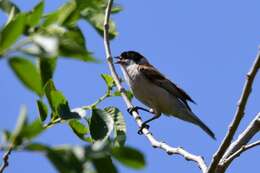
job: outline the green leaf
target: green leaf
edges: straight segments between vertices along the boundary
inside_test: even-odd
[[[92,114],[90,122],[90,132],[92,139],[97,140],[106,140],[111,133],[113,129],[113,120],[111,116],[105,111],[98,109],[93,109],[92,112]]]
[[[22,34],[24,30],[26,18],[26,15],[22,13],[20,13],[3,28],[0,33],[0,55],[4,54],[4,53],[12,44],[16,42],[16,41]]]
[[[52,79],[54,71],[55,71],[57,59],[55,58],[40,58],[40,70],[41,78],[43,86],[47,83],[48,80]]]
[[[11,139],[10,137],[11,141],[10,142],[12,143],[16,146],[21,144],[22,143],[22,139],[21,134],[23,130],[27,124],[27,111],[25,107],[22,107],[20,111],[20,112],[16,125],[14,132],[11,135]]]
[[[120,6],[116,4],[117,5],[114,4],[111,10],[111,13],[114,14],[121,12],[123,10],[122,6]]]
[[[11,132],[7,130],[3,130],[2,133],[2,138],[1,138],[3,143],[7,143],[10,142],[12,136]]]
[[[127,90],[126,89],[126,94],[129,100],[131,101],[133,97],[133,93],[131,91]],[[119,91],[115,91],[112,96],[121,96],[121,93]]]
[[[145,164],[145,160],[143,154],[139,151],[133,148],[127,147],[116,147],[112,149],[112,153],[113,157],[126,166],[136,169],[140,169],[144,168]]]
[[[80,118],[80,116],[75,112],[71,112],[70,109],[67,99],[64,96],[61,91],[56,90],[54,83],[52,80],[50,80],[46,83],[45,88],[45,93],[48,100],[50,106],[53,112],[52,114],[52,118],[53,122],[57,118],[59,117],[64,120],[76,118]]]
[[[69,149],[57,148],[58,149],[52,148],[54,149],[49,149],[47,152],[47,157],[58,171],[62,173],[83,173],[84,166],[84,162],[83,162],[76,156],[74,152]]]
[[[71,121],[70,119],[69,124],[75,134],[81,139],[85,141],[89,142],[89,139],[86,137],[84,136],[89,133],[89,129],[78,120],[74,119],[72,120]]]
[[[57,90],[55,86],[53,81],[51,80],[49,80],[46,84],[44,88],[47,99],[51,108],[53,112],[58,113],[58,108],[61,103],[63,105],[67,103],[66,99],[64,98],[63,94],[58,91]]]
[[[117,173],[117,170],[112,161],[110,157],[108,156],[106,157],[105,157],[94,159],[92,161],[94,165],[97,172],[98,173]]]
[[[57,91],[57,90],[54,84],[53,80],[50,80],[45,84],[44,89],[47,99],[48,97],[48,102],[50,97],[50,92],[53,91]]]
[[[27,24],[31,27],[33,27],[37,25],[40,21],[41,17],[43,13],[44,7],[44,1],[42,1],[36,5],[33,9],[32,11],[27,14]]]
[[[48,151],[49,149],[49,147],[45,145],[38,143],[28,143],[30,144],[26,145],[24,149],[30,151]]]
[[[35,65],[30,61],[26,59],[19,57],[12,57],[9,61],[9,63],[12,69],[15,73],[16,75],[27,88],[30,89],[40,96],[42,95],[42,87],[40,74]]]
[[[103,30],[104,16],[105,18],[104,13],[107,3],[107,1],[103,0],[95,1],[91,0],[91,1],[80,0],[76,0],[78,10],[80,11],[81,17],[82,18],[89,22],[103,38]],[[117,34],[115,24],[111,19],[109,22],[110,27],[109,32],[109,38],[113,39]],[[113,9],[112,10],[113,12]]]
[[[104,32],[103,28],[104,22],[104,17],[105,17],[103,13],[95,13],[87,15],[83,13],[82,16],[83,14],[83,19],[86,19],[95,29],[102,37]],[[111,20],[109,22],[109,38],[111,39],[115,38],[118,34],[116,31],[116,27],[115,23]]]
[[[57,10],[49,14],[45,17],[45,21],[43,25],[46,26],[51,25],[49,24],[54,24],[54,23],[59,25],[63,25],[65,22],[69,23],[73,23],[74,22],[78,19],[77,16],[78,16],[79,18],[79,14],[77,15],[74,12],[76,8],[76,5],[75,1],[70,1],[66,3]],[[71,20],[72,18],[74,21]],[[68,20],[69,20],[71,21],[66,21]]]
[[[115,141],[115,146],[123,146],[125,144],[126,138],[126,126],[124,118],[122,114],[119,110],[118,108],[114,107],[108,107],[104,109],[104,110],[110,114],[114,121]]]
[[[68,102],[64,96],[60,91],[51,91],[50,95],[51,97],[51,106],[53,109],[53,111],[58,113],[60,117],[62,117],[70,114],[70,109],[68,103]]]
[[[59,48],[61,56],[69,57],[78,59],[84,61],[95,61],[95,60],[91,54],[91,53],[86,50],[84,37],[80,29],[76,27],[74,28],[72,28],[68,31],[63,34],[59,39]]]
[[[66,19],[63,23],[64,26],[72,27],[76,26],[78,21],[79,21],[80,17],[80,12],[76,9],[71,12],[71,13]]]
[[[13,3],[8,0],[0,0],[0,9],[9,14],[10,14],[10,13],[13,7],[15,11],[15,15],[16,14],[21,11],[19,9],[14,3]]]
[[[36,120],[25,126],[21,133],[22,137],[28,140],[30,140],[36,137],[44,131],[44,128],[42,126],[41,121],[40,119],[36,119]]]
[[[48,109],[46,105],[40,100],[37,100],[37,104],[39,113],[40,113],[40,117],[41,121],[45,121],[48,115]]]
[[[111,76],[107,74],[101,74],[101,76],[104,80],[105,81],[107,86],[110,88],[113,88],[111,87],[115,86],[114,81],[112,77],[113,76]]]

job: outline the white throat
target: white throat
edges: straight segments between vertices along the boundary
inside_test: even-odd
[[[139,73],[138,69],[138,65],[134,63],[132,64],[131,64],[127,66],[121,65],[121,68],[123,72],[123,74],[125,78],[129,85],[131,85],[131,82],[136,78]]]

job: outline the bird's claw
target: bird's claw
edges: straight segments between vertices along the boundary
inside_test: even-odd
[[[136,111],[137,113],[138,109],[137,107],[130,107],[132,108],[128,108],[127,111],[128,113],[132,115],[132,112]]]
[[[138,134],[141,135],[143,134],[142,130],[145,128],[148,129],[151,127],[147,124],[145,123],[144,122],[138,131]]]

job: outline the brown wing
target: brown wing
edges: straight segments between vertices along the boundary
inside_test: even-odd
[[[173,95],[179,99],[186,105],[189,110],[191,110],[187,102],[187,100],[191,102],[195,103],[191,98],[185,91],[180,88],[175,84],[166,78],[157,70],[152,65],[152,68],[147,66],[139,65],[139,69],[145,76],[148,79],[153,83],[163,88]]]

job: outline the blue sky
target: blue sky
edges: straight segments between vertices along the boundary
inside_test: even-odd
[[[222,0],[215,1],[199,0],[174,0],[170,1],[164,0],[159,1],[137,0],[125,1],[119,0],[115,2],[123,5],[124,11],[112,17],[116,22],[119,35],[111,44],[114,57],[124,50],[135,50],[140,52],[165,75],[184,89],[196,101],[197,105],[190,104],[194,112],[215,132],[217,138],[215,142],[200,129],[192,125],[173,118],[163,117],[151,124],[151,130],[156,138],[174,146],[181,146],[193,153],[202,155],[208,163],[224,136],[235,111],[237,102],[243,86],[245,77],[254,59],[260,45],[260,15],[259,10],[260,2],[256,0],[247,1],[239,0],[232,0],[228,1]],[[104,61],[100,64],[92,64],[66,59],[60,59],[57,68],[54,78],[57,88],[63,92],[70,102],[70,107],[77,107],[90,104],[105,92],[106,86],[100,77],[100,73],[109,73],[107,66]],[[201,172],[194,163],[185,161],[181,156],[169,156],[162,151],[152,148],[146,138],[137,134],[137,127],[134,121],[128,114],[121,98],[112,98],[100,106],[114,105],[120,108],[124,113],[127,124],[127,144],[135,147],[145,153],[147,162],[146,168],[138,171],[119,166],[120,173],[131,173],[138,172],[142,173],[166,171],[182,173],[189,172]],[[0,95],[0,106],[1,112],[0,129],[13,129],[21,104],[25,104],[28,108],[30,120],[38,116],[35,101],[37,97],[23,86],[16,78],[8,66],[7,60],[0,60],[0,82],[1,86]],[[10,164],[6,173],[22,172],[55,173],[56,171],[43,156],[37,153],[14,152],[10,158]],[[83,144],[66,125],[59,125],[50,129],[36,140],[51,145],[66,144]],[[232,164],[227,172],[244,172],[249,171],[253,173],[260,169],[256,163],[259,159],[259,148],[254,148],[244,154]],[[260,110],[260,76],[256,80],[246,109],[245,116],[239,128],[240,133]],[[102,61],[105,57],[102,38],[86,23],[82,21],[80,24],[87,39],[87,47]],[[30,10],[39,1],[33,0],[15,0],[23,10]],[[47,0],[45,11],[51,11],[64,2]],[[1,11],[0,16],[1,25],[6,20],[5,16]],[[142,112],[143,119],[148,119],[151,115]],[[141,105],[139,101],[134,100],[135,105]],[[260,138],[259,134],[255,139]]]

